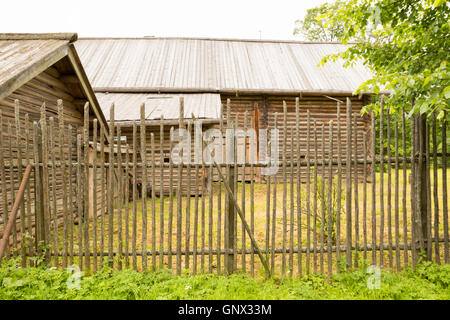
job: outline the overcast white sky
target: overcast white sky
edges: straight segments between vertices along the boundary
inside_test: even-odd
[[[97,36],[116,37],[137,37],[150,35],[160,37],[168,36],[195,37],[242,38],[259,39],[261,31],[261,39],[293,39],[302,40],[301,36],[293,36],[294,21],[303,17],[307,9],[321,4],[326,0],[226,0],[222,1],[212,0],[173,0],[151,1],[127,0],[76,0],[72,1],[52,0],[15,0],[13,1],[2,1],[1,5],[3,14],[0,20],[0,33],[18,33],[27,32],[31,33],[50,32],[77,32],[80,37]]]

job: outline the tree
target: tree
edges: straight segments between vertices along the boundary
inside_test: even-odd
[[[450,25],[449,21],[450,7],[448,0],[350,0],[335,9],[319,14],[318,20],[326,29],[331,30],[336,27],[342,28],[341,42],[346,44],[351,40],[357,39],[356,43],[349,46],[343,52],[326,56],[322,59],[321,64],[341,58],[345,60],[345,65],[349,66],[359,59],[373,71],[374,77],[362,84],[355,93],[370,92],[379,93],[381,89],[388,90],[390,94],[385,101],[395,108],[408,105],[414,97],[414,106],[410,109],[410,114],[437,111],[439,119],[444,116],[444,112],[449,110],[450,90]]]
[[[329,25],[324,21],[316,19],[317,17],[331,11],[335,11],[343,7],[344,2],[339,0],[333,3],[325,3],[318,7],[308,9],[304,19],[295,21],[296,26],[294,30],[294,35],[302,34],[308,41],[340,41],[344,34],[344,27],[342,23],[337,23],[333,25]]]

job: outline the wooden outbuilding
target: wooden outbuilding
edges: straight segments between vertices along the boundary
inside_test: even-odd
[[[89,120],[91,131],[94,119],[98,120],[98,128],[103,127],[107,133],[107,123],[78,56],[74,43],[77,39],[77,33],[57,33],[55,34],[0,34],[0,124],[1,136],[0,140],[1,168],[0,184],[2,196],[0,200],[0,222],[5,220],[5,216],[10,210],[26,164],[35,161],[33,146],[43,143],[42,139],[35,140],[33,121],[41,127],[40,119],[45,113],[48,144],[44,147],[47,153],[42,156],[61,162],[60,153],[68,155],[62,161],[71,162],[77,161],[77,133],[81,133],[84,125],[84,109],[87,102],[89,106]],[[74,214],[78,212],[76,197],[76,170],[69,176],[64,177],[58,167],[54,176],[49,168],[48,194],[49,200],[46,214],[61,216],[63,211],[63,183],[68,188],[70,184],[74,189],[69,192],[74,196],[67,200],[67,207],[72,208]],[[31,212],[27,211],[34,220],[35,202],[35,187],[34,174],[32,174],[27,195],[30,199]],[[89,212],[93,209],[92,199],[94,190],[92,188],[89,197]],[[64,134],[60,135],[60,121],[63,120]],[[62,150],[60,146],[60,136],[64,137]],[[52,207],[51,203],[56,203],[56,213]],[[62,114],[59,107],[63,106]],[[88,172],[92,176],[92,169]],[[50,127],[53,121],[54,126]]]

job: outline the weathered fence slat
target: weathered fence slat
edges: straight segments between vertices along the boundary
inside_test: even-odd
[[[325,234],[325,226],[326,196],[325,185],[326,181],[325,176],[325,163],[323,160],[325,160],[325,126],[323,122],[321,125],[321,155],[322,161],[321,172],[321,181],[320,185],[321,189],[320,193],[321,193],[321,206],[320,229],[320,273],[324,274],[324,256]]]
[[[33,236],[36,236],[35,232],[33,232],[32,217],[32,213],[31,206],[33,200],[31,196],[31,182],[28,182],[26,189],[26,205],[27,227],[27,233],[29,237],[26,245],[28,248],[28,257],[32,257],[35,253],[34,254]],[[25,150],[26,166],[31,165],[32,158],[31,153],[32,148],[30,145],[30,141],[31,137],[30,132],[30,123],[29,116],[27,113],[25,116]],[[0,160],[0,165],[3,166],[3,161]],[[29,265],[32,266],[33,261],[30,261]],[[2,127],[1,120],[0,118],[0,128]],[[0,151],[2,149],[0,143]],[[0,112],[0,117],[1,119],[1,110]],[[33,174],[31,172],[31,177]]]
[[[282,250],[283,248],[282,257],[282,277],[285,277],[286,269],[286,246],[287,224],[287,185],[286,162],[287,128],[287,106],[285,101],[283,101],[283,152],[282,159],[283,181],[283,191],[282,196],[283,202],[282,209],[283,217],[282,215],[283,224],[282,235],[283,233],[282,242]]]
[[[377,260],[376,255],[377,255],[375,247],[376,247],[376,165],[373,165],[371,170],[372,172],[371,176],[372,184],[372,243],[373,247],[372,252],[372,264],[375,265]],[[372,111],[371,122],[372,146],[371,153],[372,161],[376,156],[376,140],[375,113],[376,112]]]
[[[387,223],[388,237],[389,259],[389,265],[392,269],[393,263],[392,239],[392,196],[391,191],[392,193],[391,184],[391,168],[392,165],[391,160],[391,124],[390,109],[388,105],[386,112],[387,128],[386,134],[387,136],[387,146],[386,151],[388,159],[387,162]]]
[[[358,262],[360,246],[359,245],[359,238],[360,234],[359,229],[359,196],[358,191],[359,187],[358,182],[359,177],[358,176],[358,167],[357,163],[358,149],[358,142],[357,138],[358,134],[357,121],[357,116],[355,113],[354,118],[354,127],[353,131],[354,141],[354,166],[353,170],[354,188],[354,213],[355,235],[355,249],[354,266],[357,267],[359,266],[359,260]]]
[[[89,103],[86,103],[84,107],[84,124],[83,128],[84,154],[84,212],[83,216],[82,221],[84,228],[84,236],[85,244],[84,242],[85,254],[85,266],[86,270],[90,270],[90,239],[89,235],[90,231],[90,211],[89,172],[89,125]]]
[[[18,181],[22,181],[23,176],[22,171],[23,171],[22,160],[22,147],[21,128],[19,116],[20,108],[18,99],[14,101],[15,107],[15,117],[16,139],[17,158],[18,162]],[[25,205],[23,200],[20,205],[20,232],[22,240],[25,233]],[[25,267],[26,261],[26,246],[22,243],[21,249],[22,267]]]
[[[332,232],[334,227],[333,222],[332,214],[333,214],[332,210],[333,205],[332,201],[333,183],[333,169],[332,165],[333,153],[333,120],[330,120],[329,125],[329,157],[328,180],[328,195],[327,204],[328,208],[327,225],[327,248],[332,248]],[[327,249],[327,259],[328,267],[327,271],[330,276],[332,273],[332,251]]]
[[[155,152],[155,148],[154,133],[151,133],[150,137],[151,137],[151,166],[152,170],[151,173],[151,202],[152,222],[151,220],[152,228],[152,269],[155,270],[156,268],[156,253],[155,255],[156,249],[156,175]],[[160,192],[160,200],[162,200],[161,197],[161,189]],[[146,175],[142,178],[146,179]]]
[[[69,188],[69,219],[70,223],[69,228],[69,244],[70,242],[69,249],[69,265],[73,265],[74,257],[74,245],[75,241],[74,230],[74,209],[75,209],[73,205],[74,201],[73,188],[73,164],[72,166],[73,143],[69,142],[73,137],[73,129],[71,124],[69,124],[68,129],[68,133],[66,136],[67,141],[65,142],[68,146],[68,162],[69,162],[68,166]],[[103,246],[101,250],[103,253]]]
[[[51,217],[53,221],[52,225],[53,229],[53,245],[52,247],[53,251],[54,265],[57,266],[58,264],[58,254],[57,256],[58,248],[58,220],[56,198],[56,166],[52,165],[51,180],[51,202],[52,206],[51,211],[52,215]],[[50,150],[52,150],[51,155],[51,163],[53,164],[56,162],[55,156],[54,125],[54,118],[50,116],[49,123],[49,142]]]
[[[384,236],[385,226],[384,197],[384,112],[385,114],[384,105],[384,101],[383,96],[381,96],[380,113],[380,127],[379,131],[380,139],[379,138],[380,144],[380,151],[379,149],[380,159],[379,171],[380,181],[379,193],[380,201],[380,219],[379,236],[380,242],[380,265],[384,265]]]
[[[130,185],[130,158],[129,160],[130,155],[129,144],[127,139],[125,150],[125,177],[124,181],[125,185],[124,193],[125,203],[125,265],[128,269],[130,265],[129,261],[130,259],[130,229],[130,203],[129,205],[130,191],[129,189]]]
[[[218,251],[217,256],[217,272],[220,276],[221,272],[221,256],[219,251],[222,247],[221,241],[222,237],[221,231],[222,233],[222,185],[223,181],[219,176],[218,181],[217,206],[217,247]],[[221,138],[223,138],[223,104],[221,104],[219,129],[221,134]],[[198,183],[196,183],[196,187],[195,200],[196,201],[195,212],[196,216],[198,213]],[[196,174],[195,172],[196,181],[198,181],[198,166],[196,163]],[[253,262],[253,255],[252,254],[251,258]],[[252,274],[253,274],[254,270],[252,268]],[[254,267],[252,262],[252,267]],[[223,147],[222,150],[223,153]],[[223,154],[222,157],[223,160]],[[201,131],[201,126],[200,129]]]
[[[292,151],[294,147],[294,129],[292,126],[290,132],[291,139],[290,143],[291,147],[291,164],[289,169],[290,175],[290,181],[289,179],[290,186],[290,191],[289,195],[290,201],[290,207],[289,228],[289,234],[290,232],[289,239],[289,276],[292,277],[294,272],[294,228],[295,224],[294,217],[294,176],[293,157],[294,155]]]
[[[164,210],[164,200],[165,202],[164,193],[164,188],[163,184],[164,178],[164,170],[162,166],[164,162],[164,118],[162,114],[160,122],[160,134],[159,138],[160,142],[159,147],[160,159],[160,165],[158,169],[160,173],[160,178],[159,176],[160,182],[160,224],[159,228],[160,230],[159,249],[162,253],[164,249],[164,233],[165,229],[164,224],[165,215]],[[163,255],[160,255],[159,260],[159,268],[163,269],[164,265],[164,259]]]
[[[142,232],[142,249],[144,253],[142,256],[142,269],[145,270],[147,269],[147,252],[146,254],[147,246],[147,164],[146,166],[147,159],[146,138],[146,134],[145,117],[146,119],[145,110],[145,104],[141,104],[140,113],[140,139],[141,151],[140,149],[142,165],[141,192]]]
[[[208,201],[209,199],[208,208],[208,252],[208,272],[212,274],[213,258],[213,251],[212,253],[213,247],[213,191],[212,187],[213,173],[213,167],[209,165],[207,181],[208,181]],[[188,197],[187,200],[190,201],[190,197]],[[245,255],[241,255],[244,256],[245,258]]]
[[[105,161],[105,129],[103,125],[100,128],[100,166],[101,176],[100,180],[101,186],[101,195],[100,216],[100,220],[101,228],[100,226],[101,231],[100,240],[100,259],[101,265],[103,265],[104,255],[105,239],[106,235],[105,230],[105,224],[106,202],[106,194],[105,196],[107,182],[106,184]]]
[[[59,137],[58,135],[59,143],[59,154],[60,160],[62,164],[61,173],[62,178],[63,208],[63,251],[62,264],[63,268],[67,268],[68,247],[69,221],[68,217],[67,190],[67,178],[68,180],[67,171],[67,160],[64,153],[64,149],[66,146],[66,140],[64,126],[64,122],[63,105],[62,100],[57,100],[58,110],[58,123]]]
[[[172,267],[172,253],[171,255],[172,249],[173,223],[173,162],[172,157],[170,157],[169,162],[169,206],[168,229],[168,248],[169,252],[168,259],[168,268],[171,269]],[[169,149],[172,150],[173,148],[173,142],[171,137],[170,140]],[[173,135],[174,129],[172,126],[170,129],[170,137],[174,136]]]
[[[414,114],[411,118],[411,178],[411,183],[410,181],[411,189],[411,239],[412,247],[411,245],[412,263],[412,267],[415,268],[416,262],[416,208],[417,210],[416,203],[416,167],[415,163],[416,145],[415,139],[416,137],[416,117]]]
[[[176,239],[177,237],[176,246],[177,250],[176,261],[176,273],[181,275],[181,250],[182,242],[181,244],[182,238],[182,193],[181,189],[182,185],[181,183],[182,179],[182,165],[178,163],[177,188],[177,226],[176,231],[177,229],[177,234]],[[184,110],[184,102],[183,98],[180,98],[180,109],[179,130],[184,128],[183,118]],[[179,133],[180,139],[182,134],[180,130]],[[144,177],[146,176],[144,173]]]
[[[400,238],[399,233],[400,233],[399,210],[399,154],[398,150],[399,146],[398,142],[399,138],[398,133],[398,120],[395,120],[394,128],[395,152],[395,156],[394,154],[395,160],[395,190],[394,203],[395,225],[395,234],[396,256],[396,270],[400,270],[400,247],[399,249],[400,242]]]
[[[364,160],[363,167],[363,246],[364,244],[363,254],[364,260],[367,260],[367,247],[368,243],[367,230],[367,179],[367,132],[363,132],[363,156]]]
[[[5,161],[3,152],[4,148],[3,144],[4,138],[3,140],[3,136],[0,140],[0,173],[2,192],[2,205],[3,211],[2,213],[3,217],[2,219],[3,225],[2,229],[3,233],[6,228],[7,222],[7,213],[6,215],[8,205],[6,204],[8,203],[7,196],[6,178],[5,165]],[[0,127],[3,131],[3,114],[1,109],[0,112]]]
[[[238,189],[238,180],[239,180],[237,160],[238,156],[238,145],[237,140],[235,136],[233,136],[233,149],[234,149],[233,153],[234,157],[233,156],[234,164],[233,162],[234,179],[233,181],[236,201],[238,201],[239,196]],[[234,255],[233,256],[233,266],[234,270],[237,270],[238,252],[237,254],[238,246],[238,219],[235,211],[234,214],[234,230],[233,251]],[[234,133],[237,130],[239,121],[239,116],[237,113],[233,125]]]
[[[108,185],[109,189],[108,196],[108,256],[109,264],[112,268],[114,264],[112,250],[113,252],[113,240],[114,230],[113,231],[114,222],[114,167],[110,166],[108,169]],[[114,143],[115,125],[114,121],[115,113],[115,107],[112,103],[110,110],[109,133],[109,163],[114,163]],[[144,251],[143,260],[145,260],[145,248]]]
[[[449,247],[449,228],[448,209],[447,186],[447,131],[446,127],[447,125],[446,118],[446,113],[444,113],[444,117],[442,119],[442,181],[443,187],[442,185],[443,197],[443,211],[444,243],[444,255],[445,263],[449,263],[450,256]]]
[[[251,163],[250,168],[250,220],[250,226],[251,232],[254,237],[255,234],[255,213],[254,190],[254,186],[255,172],[253,163],[254,163],[255,159],[256,161],[254,152],[252,148],[256,146],[252,145],[250,151],[251,149],[250,159]],[[255,272],[255,263],[254,254],[255,248],[253,244],[251,244],[251,253],[250,257],[251,269],[251,275],[254,276]],[[252,117],[250,127],[253,128],[254,126],[253,119]],[[220,192],[221,186],[220,179],[219,182],[219,192]],[[219,206],[220,204],[220,193],[219,194]],[[219,232],[219,240],[220,238],[220,231]],[[220,216],[220,209],[219,211],[219,218]],[[253,141],[252,143],[257,143]],[[220,250],[220,245],[218,247]],[[220,229],[218,225],[219,231]]]
[[[429,126],[429,122],[426,120],[425,139],[426,139],[425,144],[426,171],[426,192],[427,204],[426,209],[427,213],[426,215],[427,219],[426,226],[427,226],[426,231],[427,238],[426,243],[427,261],[432,261],[432,229],[431,222],[432,224],[431,213],[431,179],[430,170],[431,166],[430,161],[430,147]]]
[[[151,233],[152,255],[152,270],[156,269],[156,223],[156,184],[155,151],[155,146],[154,135],[153,131],[150,135],[151,163]],[[148,178],[144,175],[143,180],[145,180]]]
[[[437,141],[437,137],[436,130],[437,132],[436,117],[436,112],[433,112],[432,117],[432,133],[433,155],[433,187],[434,209],[434,237],[439,240],[439,208],[438,187],[438,167],[437,148],[438,150]],[[437,240],[435,243],[435,263],[440,264],[440,256],[439,243]]]
[[[302,215],[301,208],[301,170],[300,166],[297,166],[297,183],[296,196],[297,202],[296,200],[297,212],[297,245],[299,248],[302,244],[302,224],[301,213]],[[295,102],[296,112],[296,146],[297,160],[299,163],[301,157],[300,142],[300,119],[299,98],[297,97]],[[301,277],[303,272],[302,265],[302,255],[300,251],[297,256],[298,272],[298,277]],[[295,161],[294,155],[292,155],[291,162]],[[292,175],[294,175],[293,167],[291,167]],[[252,181],[253,184],[253,178]],[[252,207],[253,210],[253,204]]]
[[[133,201],[132,226],[132,259],[133,269],[137,270],[137,252],[136,254],[137,246],[137,202],[138,198],[137,191],[137,126],[136,121],[133,121],[133,180],[133,184],[132,197]],[[142,195],[142,188],[141,193]],[[170,269],[170,264],[169,267]]]
[[[199,211],[199,177],[200,169],[198,164],[195,164],[195,187],[194,220],[193,241],[193,273],[196,274],[197,272],[197,263],[198,243],[198,233]],[[218,249],[220,249],[220,246],[218,246]]]
[[[275,269],[275,252],[276,242],[275,244],[276,238],[276,219],[277,213],[276,215],[277,201],[277,175],[274,175],[273,180],[273,191],[272,218],[272,225],[271,232],[272,230],[271,239],[272,248],[271,255],[271,273],[274,273]],[[278,115],[276,112],[274,116],[275,122],[275,129],[277,129],[277,119]],[[273,155],[271,153],[270,158],[273,159]]]
[[[97,236],[98,232],[97,227],[97,213],[98,209],[97,196],[97,144],[98,120],[94,118],[93,123],[93,137],[92,158],[92,162],[93,166],[92,171],[92,175],[93,179],[92,184],[92,208],[93,236],[92,241],[93,239],[93,272],[95,273],[98,267],[97,244]]]
[[[77,209],[77,213],[78,235],[78,243],[79,261],[78,261],[80,269],[84,268],[83,267],[83,238],[82,221],[83,207],[82,186],[81,165],[82,161],[81,150],[82,137],[80,131],[81,130],[77,130],[77,160],[76,177],[77,193],[76,191]],[[112,252],[112,250],[109,251]],[[111,246],[112,248],[112,243]]]
[[[118,230],[117,232],[118,252],[119,252],[117,264],[119,270],[121,270],[123,266],[122,264],[123,254],[123,177],[122,170],[123,172],[122,159],[122,150],[121,127],[119,124],[117,127],[117,163],[118,167],[117,178],[117,186],[118,190],[117,195],[117,226]],[[151,249],[154,251],[154,248]]]
[[[337,148],[337,160],[338,164],[337,181],[337,205],[336,228],[336,245],[338,249],[336,252],[336,264],[337,272],[339,272],[340,256],[340,250],[339,250],[341,242],[341,214],[342,194],[341,196],[342,188],[342,170],[341,147],[341,106],[340,102],[337,102]]]
[[[314,178],[314,192],[313,199],[313,224],[312,228],[313,234],[313,265],[314,273],[317,273],[317,250],[318,246],[317,239],[317,226],[318,204],[317,205],[318,197],[318,150],[317,127],[317,123],[315,119],[314,122]]]
[[[202,273],[206,272],[205,271],[205,257],[204,253],[206,246],[206,231],[205,227],[206,221],[205,210],[206,212],[206,206],[205,201],[206,203],[205,184],[203,180],[202,182],[202,187],[201,208],[201,256],[200,261],[201,259],[201,266],[200,268]],[[201,168],[202,176],[204,176],[205,172],[205,166],[203,162]],[[234,236],[233,239],[235,239]]]
[[[35,214],[36,218],[35,223],[36,228],[35,235],[35,245],[37,254],[41,254],[42,250],[40,243],[43,239],[42,216],[42,189],[38,186],[40,186],[42,182],[41,175],[41,166],[34,166],[35,180]],[[40,163],[39,142],[40,144],[40,134],[38,125],[35,120],[33,123],[33,139],[34,163]],[[6,197],[6,179],[4,182],[4,187],[5,199]],[[6,201],[4,207],[7,208],[7,203]]]
[[[13,142],[12,137],[13,137],[12,130],[12,124],[10,120],[8,123],[8,156],[10,160],[10,164],[12,165],[13,161],[13,154],[12,150],[13,146]],[[9,178],[10,196],[11,201],[9,202],[11,203],[10,207],[12,208],[12,205],[15,197],[14,192],[15,188],[14,181],[14,171],[13,168],[10,172]],[[14,223],[12,229],[12,235],[13,241],[12,245],[13,247],[17,247],[17,234],[16,223]],[[5,219],[8,224],[10,218],[6,216],[6,219]]]
[[[351,199],[352,193],[351,186],[352,188],[351,171],[351,159],[352,151],[351,147],[352,145],[351,140],[352,126],[351,107],[351,103],[349,98],[347,98],[346,105],[346,136],[347,140],[346,163],[346,255],[347,267],[350,268],[352,267],[352,253],[351,249],[352,243],[352,210]]]
[[[407,163],[406,142],[406,126],[405,111],[403,106],[402,111],[402,137],[403,159],[402,163],[403,169],[403,181],[402,196],[403,218],[403,241],[406,246],[408,240],[407,219],[407,210],[406,206],[407,202],[407,183],[406,185],[407,177],[407,166],[406,161]],[[404,249],[404,267],[406,268],[408,264],[408,250]]]

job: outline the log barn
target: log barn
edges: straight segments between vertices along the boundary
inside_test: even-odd
[[[89,79],[104,110],[112,100],[110,95],[128,95],[118,108],[125,110],[141,102],[148,96],[173,94],[192,95],[218,95],[223,105],[230,101],[232,119],[236,119],[242,125],[245,111],[252,118],[255,128],[275,128],[275,114],[278,113],[277,125],[280,130],[280,152],[286,148],[286,159],[305,158],[307,151],[306,116],[309,109],[311,122],[310,147],[314,151],[317,141],[318,158],[327,157],[329,151],[326,144],[322,153],[322,124],[324,127],[324,141],[329,141],[328,126],[330,120],[334,120],[334,156],[337,157],[337,102],[341,102],[341,154],[344,158],[347,143],[345,135],[346,130],[345,109],[347,97],[351,100],[352,107],[351,112],[357,123],[357,153],[363,153],[363,132],[368,130],[370,122],[369,116],[360,114],[361,108],[369,102],[370,94],[353,95],[354,90],[364,81],[371,78],[371,74],[361,62],[345,69],[340,61],[319,66],[322,56],[345,50],[345,45],[332,42],[314,42],[195,38],[165,38],[146,37],[142,38],[83,38],[75,43]],[[296,98],[299,102],[300,142],[300,156],[296,151],[297,139],[295,133],[291,141],[291,129],[296,127]],[[287,105],[287,115],[286,138],[283,128],[283,100]]]
[[[33,146],[43,141],[36,141],[33,131],[33,122],[39,122],[43,113],[46,119],[47,127],[47,153],[42,155],[50,160],[61,161],[60,137],[64,136],[62,152],[67,162],[77,162],[77,133],[83,132],[85,103],[89,102],[89,120],[91,131],[93,120],[97,119],[99,127],[103,126],[107,131],[107,123],[78,56],[74,43],[77,39],[77,33],[57,33],[55,34],[0,34],[0,128],[1,132],[0,145],[0,191],[0,225],[6,221],[5,217],[11,208],[26,164],[35,160]],[[50,168],[47,183],[49,200],[46,214],[61,216],[63,212],[63,183],[74,188],[70,192],[66,190],[66,196],[70,193],[74,196],[67,200],[67,207],[72,208],[74,214],[78,211],[76,197],[76,170],[64,178],[59,167],[54,171]],[[27,218],[34,222],[35,206],[35,187],[34,174],[32,174],[28,190],[25,197],[30,206],[26,211]],[[60,136],[59,113],[64,120],[64,135]],[[93,189],[90,190],[90,212],[93,206],[92,199]],[[63,106],[63,113],[58,112],[58,100]],[[73,131],[68,131],[70,125]],[[55,125],[50,128],[52,121]],[[92,169],[88,172],[92,176]],[[45,103],[45,109],[41,108]]]

